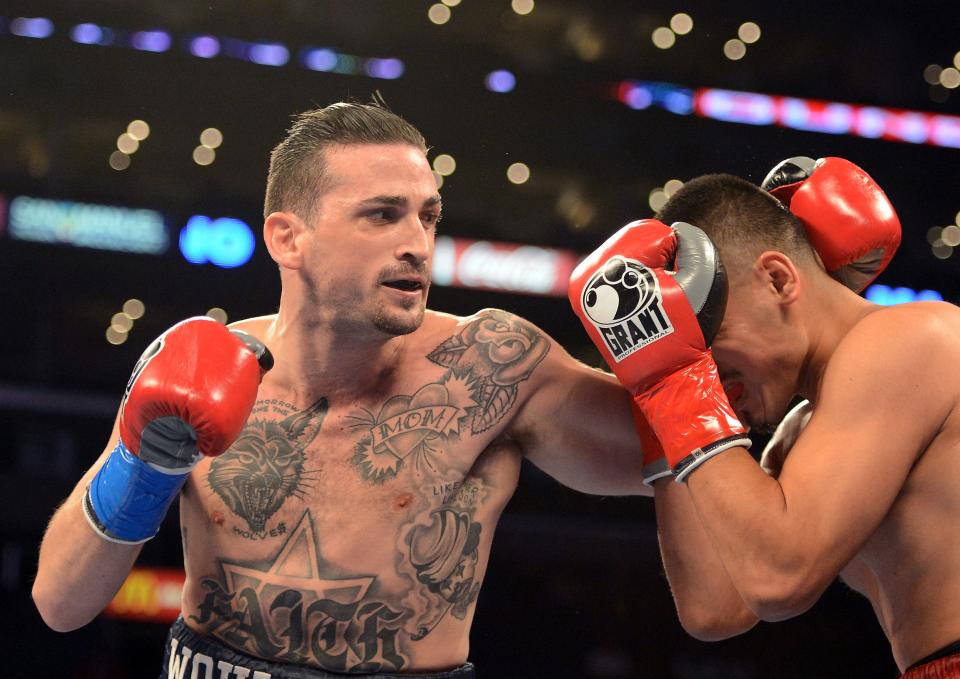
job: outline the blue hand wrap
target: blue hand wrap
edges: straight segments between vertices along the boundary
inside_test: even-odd
[[[170,504],[188,477],[190,468],[178,469],[176,473],[165,473],[129,452],[120,440],[116,447],[96,475],[88,488],[83,500],[84,512],[95,531],[109,541],[134,544],[146,541],[155,536]]]

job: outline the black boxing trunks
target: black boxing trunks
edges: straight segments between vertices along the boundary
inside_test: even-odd
[[[903,675],[901,679],[955,679],[960,678],[960,640],[946,646],[911,665]]]
[[[342,679],[346,677],[365,677],[372,679],[476,679],[474,667],[469,663],[449,671],[418,673],[343,674],[290,664],[270,662],[241,653],[224,645],[213,639],[198,634],[185,625],[182,618],[178,618],[171,627],[164,650],[163,669],[159,679]]]

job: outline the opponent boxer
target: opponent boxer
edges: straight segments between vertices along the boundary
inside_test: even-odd
[[[654,431],[674,477],[655,482],[663,557],[683,625],[701,638],[723,638],[747,629],[759,619],[781,620],[805,612],[838,575],[869,599],[890,642],[897,665],[911,678],[960,676],[960,574],[955,566],[960,555],[960,386],[954,367],[960,359],[960,309],[945,303],[920,303],[878,308],[829,275],[810,244],[825,234],[836,243],[859,247],[872,228],[882,233],[898,229],[889,202],[865,174],[833,158],[795,168],[767,186],[789,203],[789,212],[769,193],[735,176],[711,175],[692,180],[673,196],[655,220],[628,226],[608,241],[574,278],[575,307]],[[671,331],[622,357],[606,348],[586,307],[576,307],[585,283],[613,257],[637,262]],[[746,449],[746,428],[772,429],[797,394],[809,400],[808,412],[796,411],[773,442],[780,451],[764,460],[774,473],[765,473]],[[878,244],[850,256],[861,264],[872,258],[874,271],[887,259],[882,235]],[[716,245],[730,283],[725,309],[715,254],[701,232],[688,224],[698,225]],[[712,338],[710,318],[722,314],[722,322]],[[809,238],[802,224],[816,226]]]
[[[339,103],[300,115],[272,155],[266,191],[264,239],[279,268],[282,288],[278,313],[234,324],[269,347],[275,364],[258,385],[259,371],[235,375],[232,360],[256,366],[255,355],[225,329],[216,339],[195,338],[213,323],[192,319],[164,335],[158,354],[148,352],[134,376],[109,445],[52,519],[43,542],[33,598],[47,623],[56,630],[74,629],[92,619],[113,596],[137,555],[140,542],[155,534],[168,502],[179,492],[186,576],[181,615],[167,641],[163,677],[327,677],[337,673],[469,677],[468,635],[498,518],[515,489],[524,456],[569,487],[609,495],[644,492],[629,396],[612,376],[579,364],[535,325],[503,311],[488,308],[464,319],[426,310],[435,232],[442,208],[422,136],[414,127],[378,105]]]

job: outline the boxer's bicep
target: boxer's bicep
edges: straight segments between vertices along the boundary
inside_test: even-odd
[[[903,331],[902,316],[876,314],[861,322],[838,347],[825,372],[812,418],[787,457],[779,478],[788,514],[793,514],[802,541],[809,541],[808,548],[837,572],[858,552],[889,511],[914,464],[938,430],[952,406],[952,390],[947,388],[931,356],[942,356],[948,341],[938,329],[923,326],[923,319],[914,319],[910,331]]]
[[[608,495],[639,494],[652,495],[652,490],[642,483],[642,457],[630,407],[630,396],[612,375],[587,367],[573,358],[557,345],[540,368],[537,382],[517,418],[515,434],[529,460],[563,484],[583,492]]]

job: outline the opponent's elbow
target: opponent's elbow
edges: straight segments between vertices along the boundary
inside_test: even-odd
[[[820,586],[814,578],[798,574],[768,573],[763,577],[757,578],[739,591],[746,605],[758,619],[770,622],[782,621],[799,615],[811,608],[818,599],[825,586]]]
[[[678,605],[677,610],[680,623],[687,634],[700,641],[709,642],[724,640],[743,633],[750,629],[757,623],[758,619],[749,608],[742,604],[737,606],[724,608],[700,605]]]
[[[60,596],[49,588],[44,586],[39,578],[34,582],[31,594],[35,605],[42,619],[49,628],[58,632],[68,632],[79,628],[91,621],[93,616],[85,615],[70,605],[69,597]]]

